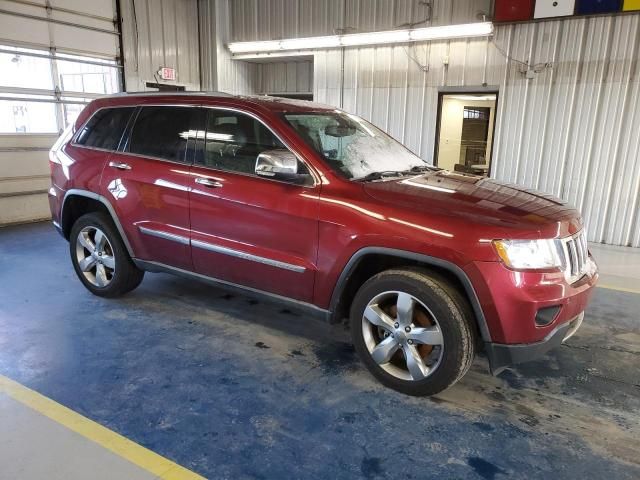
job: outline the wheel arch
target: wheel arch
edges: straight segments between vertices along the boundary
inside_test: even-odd
[[[130,257],[134,258],[133,251],[129,241],[114,209],[110,202],[104,197],[94,192],[78,189],[70,189],[66,193],[64,198],[60,216],[60,228],[64,237],[69,241],[70,232],[73,225],[80,216],[86,213],[97,211],[101,211],[110,217],[117,229],[121,237]]]
[[[380,272],[389,268],[408,266],[422,266],[443,274],[457,284],[465,295],[473,311],[476,323],[483,342],[491,342],[491,335],[483,311],[476,293],[470,280],[464,271],[454,263],[434,257],[413,252],[381,247],[366,247],[357,251],[350,259],[342,271],[334,288],[330,302],[330,322],[335,323],[340,321],[348,310],[351,302],[347,300],[353,297],[358,289],[367,279]],[[365,260],[376,260],[374,262]]]

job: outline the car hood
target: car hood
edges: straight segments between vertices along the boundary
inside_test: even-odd
[[[562,236],[573,234],[582,229],[582,221],[578,212],[564,201],[553,196],[518,186],[476,176],[440,170],[421,175],[401,178],[396,180],[368,182],[364,184],[365,192],[376,200],[414,211],[418,210],[431,214],[459,218],[467,222],[488,224],[510,229],[517,228],[529,231],[534,230],[545,235]]]

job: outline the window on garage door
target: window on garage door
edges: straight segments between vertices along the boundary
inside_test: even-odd
[[[0,45],[0,125],[0,133],[57,133],[74,121],[86,104],[99,95],[115,93],[121,90],[120,75],[116,61],[66,54],[52,54],[46,50]]]
[[[0,133],[59,133],[74,120],[85,105],[98,96],[120,91],[122,87],[120,40],[119,22],[114,22],[118,17],[116,2],[100,0],[57,0],[49,2],[23,1],[2,2],[3,12],[0,16],[0,113]]]

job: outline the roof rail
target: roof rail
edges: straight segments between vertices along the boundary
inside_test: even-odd
[[[234,97],[234,95],[225,92],[215,91],[140,91],[138,92],[134,91],[130,91],[126,92],[121,92],[104,96],[100,98],[108,98],[132,96],[202,96]]]

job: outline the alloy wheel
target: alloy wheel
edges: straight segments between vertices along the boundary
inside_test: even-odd
[[[367,303],[362,320],[362,328],[365,344],[372,358],[383,370],[401,380],[414,381],[424,380],[435,372],[441,363],[444,347],[442,332],[436,318],[426,305],[409,293],[397,291],[388,291],[377,295]]]
[[[114,253],[111,243],[103,231],[96,227],[92,226],[86,226],[78,234],[76,241],[76,257],[79,268],[87,280],[94,286],[102,288],[108,286],[113,279],[116,267]]]

